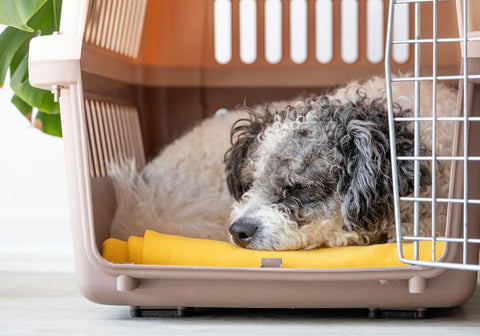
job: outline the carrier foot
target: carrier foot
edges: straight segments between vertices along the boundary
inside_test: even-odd
[[[131,317],[185,317],[190,316],[194,314],[194,308],[187,308],[183,307],[177,308],[161,308],[139,307],[131,307],[130,312]]]
[[[391,319],[425,319],[427,316],[427,309],[421,308],[413,310],[387,310],[372,308],[369,309],[368,317],[372,319],[382,318]]]

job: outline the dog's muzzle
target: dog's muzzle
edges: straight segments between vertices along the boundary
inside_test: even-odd
[[[234,242],[239,246],[245,248],[252,240],[256,234],[260,226],[260,224],[254,220],[250,219],[246,219],[240,218],[235,221],[229,228],[229,231],[232,236]]]

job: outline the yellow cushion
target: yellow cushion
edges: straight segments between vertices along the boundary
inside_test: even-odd
[[[112,238],[106,240],[103,245],[103,257],[113,263],[126,263],[164,265],[237,267],[260,267],[262,258],[282,258],[282,267],[287,268],[352,268],[406,266],[397,258],[397,247],[395,243],[366,246],[356,246],[329,248],[324,248],[306,251],[259,251],[240,248],[225,242],[192,238],[163,234],[148,230],[143,237],[131,236],[127,242]],[[431,260],[432,248],[431,242],[420,242],[420,260]],[[411,259],[413,255],[413,244],[404,244],[404,256]],[[443,252],[445,244],[437,241],[436,252],[436,259],[439,259]]]

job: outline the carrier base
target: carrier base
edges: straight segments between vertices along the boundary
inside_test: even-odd
[[[156,318],[161,318],[166,317],[170,318],[189,317],[195,315],[195,308],[190,307],[168,308],[162,308],[140,307],[132,306],[130,309],[130,316],[133,317]],[[390,310],[371,308],[368,311],[368,318],[373,319],[424,319],[428,317],[428,310],[425,308],[421,308],[413,310]]]

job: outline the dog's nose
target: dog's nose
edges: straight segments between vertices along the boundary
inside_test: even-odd
[[[235,243],[241,247],[246,247],[250,242],[256,233],[259,227],[259,225],[254,221],[246,219],[238,219],[230,226],[229,231],[232,236]]]

